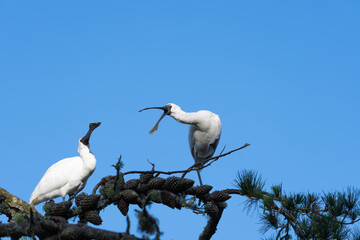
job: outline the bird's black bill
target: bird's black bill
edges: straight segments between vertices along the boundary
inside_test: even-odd
[[[95,130],[93,129],[95,129],[102,124],[100,123],[102,122],[96,122],[94,123],[90,123],[89,125],[89,129]]]
[[[153,134],[156,130],[157,131],[160,121],[168,114],[165,112],[164,112],[158,121],[155,125],[150,131],[149,134]]]
[[[85,136],[83,138],[82,137],[80,141],[85,145],[89,145],[89,140],[92,133],[99,125],[100,127],[101,122],[97,122],[95,123],[90,123],[89,125],[89,129]]]
[[[169,107],[167,104],[166,106],[160,107],[151,107],[145,108],[141,110],[138,111],[141,112],[145,110],[154,109],[159,109],[165,111],[163,112],[168,111],[169,111]]]
[[[153,134],[156,130],[157,131],[160,121],[167,115],[171,113],[170,112],[171,106],[170,105],[166,105],[162,107],[151,107],[145,108],[139,111],[140,112],[141,112],[145,110],[154,109],[159,109],[164,111],[164,112],[153,128],[150,130],[149,134]]]

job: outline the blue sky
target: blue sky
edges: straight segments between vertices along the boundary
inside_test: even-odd
[[[95,131],[91,143],[91,149],[97,158],[97,167],[83,191],[89,192],[101,178],[115,172],[111,166],[121,154],[125,163],[124,171],[150,169],[147,159],[155,163],[157,170],[177,170],[186,168],[193,163],[187,141],[187,127],[167,117],[154,135],[147,134],[162,113],[153,111],[138,113],[140,109],[150,106],[162,106],[170,102],[178,104],[185,111],[210,110],[220,115],[223,130],[218,152],[225,144],[228,151],[249,142],[251,147],[224,158],[202,172],[203,183],[213,185],[215,190],[232,187],[237,170],[255,169],[266,179],[267,185],[282,183],[286,192],[317,192],[339,190],[352,186],[358,188],[360,117],[359,108],[360,78],[360,3],[356,1],[226,1],[221,3],[216,1],[59,1],[0,1],[0,96],[1,108],[0,141],[3,166],[0,177],[1,186],[26,201],[48,167],[60,159],[77,155],[77,140],[86,133],[89,122],[101,121],[102,125]],[[246,198],[234,196],[230,200],[213,239],[228,239],[233,238],[260,239],[258,213],[247,215],[243,203]],[[194,214],[189,210],[178,211],[155,205],[149,210],[160,220],[160,228],[165,232],[163,239],[196,239],[206,223],[206,218]],[[113,207],[102,212],[104,229],[124,231],[126,227],[125,218]],[[136,219],[131,214],[132,232],[136,233]],[[197,174],[189,174],[191,178],[197,181]]]

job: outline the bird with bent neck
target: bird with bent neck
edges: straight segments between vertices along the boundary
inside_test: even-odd
[[[42,202],[62,196],[64,202],[66,195],[75,195],[85,187],[87,180],[92,174],[96,167],[96,159],[89,148],[89,141],[92,133],[102,122],[89,123],[89,129],[85,136],[78,141],[78,151],[80,156],[62,159],[54,164],[48,169],[35,188],[30,198],[30,203],[33,207]]]
[[[216,149],[220,139],[221,133],[221,122],[219,116],[210,111],[205,110],[201,110],[197,112],[184,112],[177,104],[170,103],[162,107],[150,107],[140,110],[140,112],[145,110],[152,109],[159,109],[164,111],[164,112],[158,121],[149,133],[152,134],[157,130],[160,122],[167,114],[173,118],[177,121],[181,123],[190,125],[188,137],[191,153],[195,162],[198,162],[212,157]],[[202,184],[202,180],[200,174],[200,170],[197,170],[198,175],[201,186]]]

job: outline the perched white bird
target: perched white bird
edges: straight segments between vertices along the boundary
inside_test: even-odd
[[[189,124],[189,133],[188,137],[190,149],[195,162],[201,161],[212,157],[218,145],[221,134],[221,123],[220,119],[218,115],[206,110],[200,110],[202,111],[188,113],[181,110],[181,109],[177,104],[170,103],[162,107],[151,107],[140,110],[140,112],[144,110],[153,109],[160,109],[164,111],[163,115],[160,118],[153,128],[151,129],[150,134],[154,133],[158,128],[159,123],[166,115],[170,115],[172,117],[177,121],[185,124]],[[202,182],[199,169],[197,171],[200,183],[202,186]]]
[[[78,147],[79,156],[64,159],[57,162],[48,169],[34,190],[30,198],[30,204],[33,206],[42,202],[62,196],[64,202],[66,194],[76,194],[84,188],[88,178],[91,176],[96,166],[96,160],[89,148],[89,140],[92,132],[102,123],[98,122],[96,123],[90,123],[88,132],[84,137],[79,140]]]

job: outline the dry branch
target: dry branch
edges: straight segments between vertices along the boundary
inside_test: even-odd
[[[123,173],[123,175],[134,174],[148,173],[159,174],[170,175],[174,174],[181,173],[185,174],[189,172],[203,169],[211,165],[211,164],[219,159],[232,153],[238,151],[247,147],[251,145],[246,143],[243,146],[223,154],[200,161],[192,165],[187,169],[186,170],[168,171],[158,171],[154,170],[148,171],[131,171]],[[207,163],[209,164],[204,164]]]

